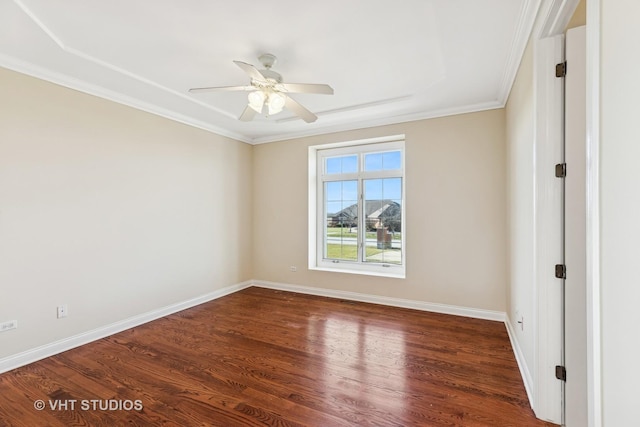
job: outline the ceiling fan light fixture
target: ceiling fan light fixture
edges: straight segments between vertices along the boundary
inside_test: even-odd
[[[248,104],[239,119],[245,122],[251,121],[256,114],[262,114],[266,103],[267,111],[266,117],[282,112],[285,107],[308,124],[317,121],[317,116],[286,94],[291,93],[320,94],[333,95],[334,91],[329,85],[323,84],[295,83],[284,83],[281,75],[271,69],[276,60],[275,56],[271,54],[263,54],[259,58],[265,69],[259,70],[251,64],[234,60],[233,62],[247,74],[250,80],[250,85],[238,86],[210,87],[190,88],[189,93],[196,93],[214,91],[248,91]]]
[[[265,100],[265,94],[260,90],[248,93],[248,98],[249,106],[258,113],[261,113]]]
[[[280,113],[283,109],[285,105],[286,98],[282,93],[274,92],[269,95],[268,104],[269,111],[269,115],[274,115]]]

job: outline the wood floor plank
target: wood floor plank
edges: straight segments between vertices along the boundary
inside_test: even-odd
[[[432,426],[525,427],[552,426],[536,419],[531,411],[504,325],[500,323],[252,287],[244,290],[0,375],[0,426],[153,426]],[[98,404],[141,401],[142,409],[80,407],[80,401]],[[76,400],[75,409],[54,410],[50,405]],[[33,406],[39,398],[47,405],[42,411]]]

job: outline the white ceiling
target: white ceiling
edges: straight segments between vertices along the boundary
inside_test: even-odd
[[[253,1],[169,0],[1,0],[0,5],[0,65],[250,143],[256,143],[501,107],[506,101],[538,9],[538,0],[326,0],[308,3],[297,0]],[[248,76],[231,61],[238,60],[258,65],[258,55],[269,52],[279,57],[273,69],[281,73],[287,83],[325,83],[334,87],[335,95],[291,95],[320,118],[309,125],[286,111],[271,117],[257,117],[252,123],[237,120],[247,103],[245,92],[189,94],[190,87],[238,85],[249,84]]]

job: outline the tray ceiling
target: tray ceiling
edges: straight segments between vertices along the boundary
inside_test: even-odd
[[[94,0],[10,0],[0,2],[0,66],[9,68],[246,142],[256,143],[501,107],[505,104],[540,3],[533,0],[325,0],[321,2],[235,0],[231,2],[196,0],[186,2],[178,0],[111,0],[107,2]],[[245,92],[189,94],[189,87],[247,85],[248,77],[231,61],[238,60],[257,65],[260,53],[272,53],[279,58],[273,69],[282,74],[286,82],[330,84],[335,90],[335,95],[290,95],[320,117],[313,123],[306,123],[287,111],[270,117],[258,116],[252,123],[237,120],[248,100]]]

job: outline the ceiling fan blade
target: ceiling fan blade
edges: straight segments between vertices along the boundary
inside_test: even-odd
[[[330,95],[334,95],[334,91],[331,86],[324,84],[317,84],[295,83],[283,83],[279,85],[287,92],[294,93],[326,94]]]
[[[257,113],[254,109],[247,105],[247,106],[239,118],[240,121],[251,121]]]
[[[227,86],[223,87],[211,87],[193,88],[189,89],[189,93],[196,93],[216,91],[251,91],[257,89],[253,86]]]
[[[305,122],[310,123],[317,121],[317,116],[304,107],[296,101],[289,97],[290,96],[285,96],[285,107],[297,115],[305,121]]]
[[[250,76],[251,79],[259,81],[265,81],[265,79],[263,75],[252,65],[241,61],[238,61],[234,60],[233,62],[237,65]]]

